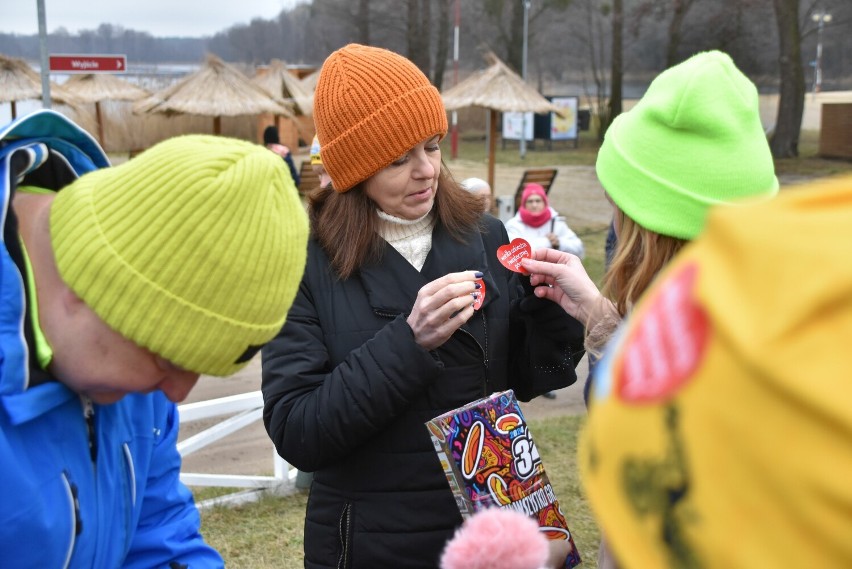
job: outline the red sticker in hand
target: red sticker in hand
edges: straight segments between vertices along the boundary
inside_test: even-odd
[[[486,290],[485,281],[481,278],[475,280],[481,287],[475,292],[478,292],[478,297],[475,297],[473,305],[474,310],[478,310],[482,305],[484,301]]]
[[[508,244],[500,246],[497,251],[497,256],[500,262],[507,268],[511,270],[526,275],[530,274],[526,270],[521,267],[521,259],[531,257],[532,248],[528,242],[522,238],[516,238]]]

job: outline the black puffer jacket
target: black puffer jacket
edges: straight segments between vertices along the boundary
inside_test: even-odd
[[[437,568],[440,553],[461,518],[424,424],[431,418],[486,395],[513,387],[522,399],[574,383],[576,362],[582,355],[582,327],[555,304],[532,297],[525,299],[520,277],[504,268],[495,257],[497,248],[508,241],[502,222],[486,215],[483,232],[470,234],[465,245],[451,238],[439,224],[434,231],[432,248],[420,273],[387,244],[381,263],[364,267],[349,279],[341,280],[331,271],[327,256],[315,241],[310,242],[306,272],[281,334],[263,350],[264,425],[282,457],[301,470],[315,472],[305,520],[305,566],[312,568]],[[422,286],[446,274],[466,270],[482,270],[487,288],[483,307],[440,348],[431,353],[417,345],[406,319]]]

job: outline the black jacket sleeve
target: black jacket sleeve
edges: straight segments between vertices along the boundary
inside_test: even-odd
[[[575,368],[584,354],[584,326],[568,314],[558,305],[548,300],[538,298],[531,294],[531,288],[525,287],[530,293],[512,303],[511,318],[514,323],[512,345],[524,347],[519,351],[510,374],[510,385],[519,400],[526,401],[544,393],[572,385],[577,379]],[[521,281],[529,282],[527,277],[521,277]]]
[[[510,304],[510,361],[508,373],[509,385],[519,400],[526,401],[549,391],[566,387],[574,383],[577,379],[575,368],[584,354],[584,339],[585,331],[583,325],[565,312],[559,305],[551,301],[535,297],[528,276],[512,273],[509,279],[513,297]],[[500,232],[489,231],[489,235],[499,236],[500,243],[486,243],[487,250],[496,252],[498,246],[509,241],[504,227],[500,227]]]
[[[430,353],[415,343],[412,330],[403,316],[397,316],[333,367],[324,341],[329,331],[322,328],[311,291],[304,280],[280,334],[262,350],[262,389],[264,400],[264,424],[280,456],[301,470],[314,471],[336,462],[348,454],[357,452],[360,446],[378,433],[408,408],[410,402],[421,395],[424,389],[442,373],[442,365]]]

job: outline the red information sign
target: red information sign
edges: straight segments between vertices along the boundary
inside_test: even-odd
[[[124,73],[126,70],[126,55],[49,55],[49,70],[53,72],[76,73]]]

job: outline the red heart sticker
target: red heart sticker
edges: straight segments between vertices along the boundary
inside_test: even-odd
[[[521,267],[521,259],[531,257],[531,253],[532,249],[529,243],[523,238],[516,238],[508,244],[500,246],[497,251],[497,256],[500,262],[507,268],[511,270],[526,275],[530,274],[526,270]]]
[[[476,291],[480,294],[474,300],[473,306],[474,310],[478,310],[482,305],[484,301],[486,290],[485,281],[481,278],[475,280],[475,282],[480,284],[480,288]]]

